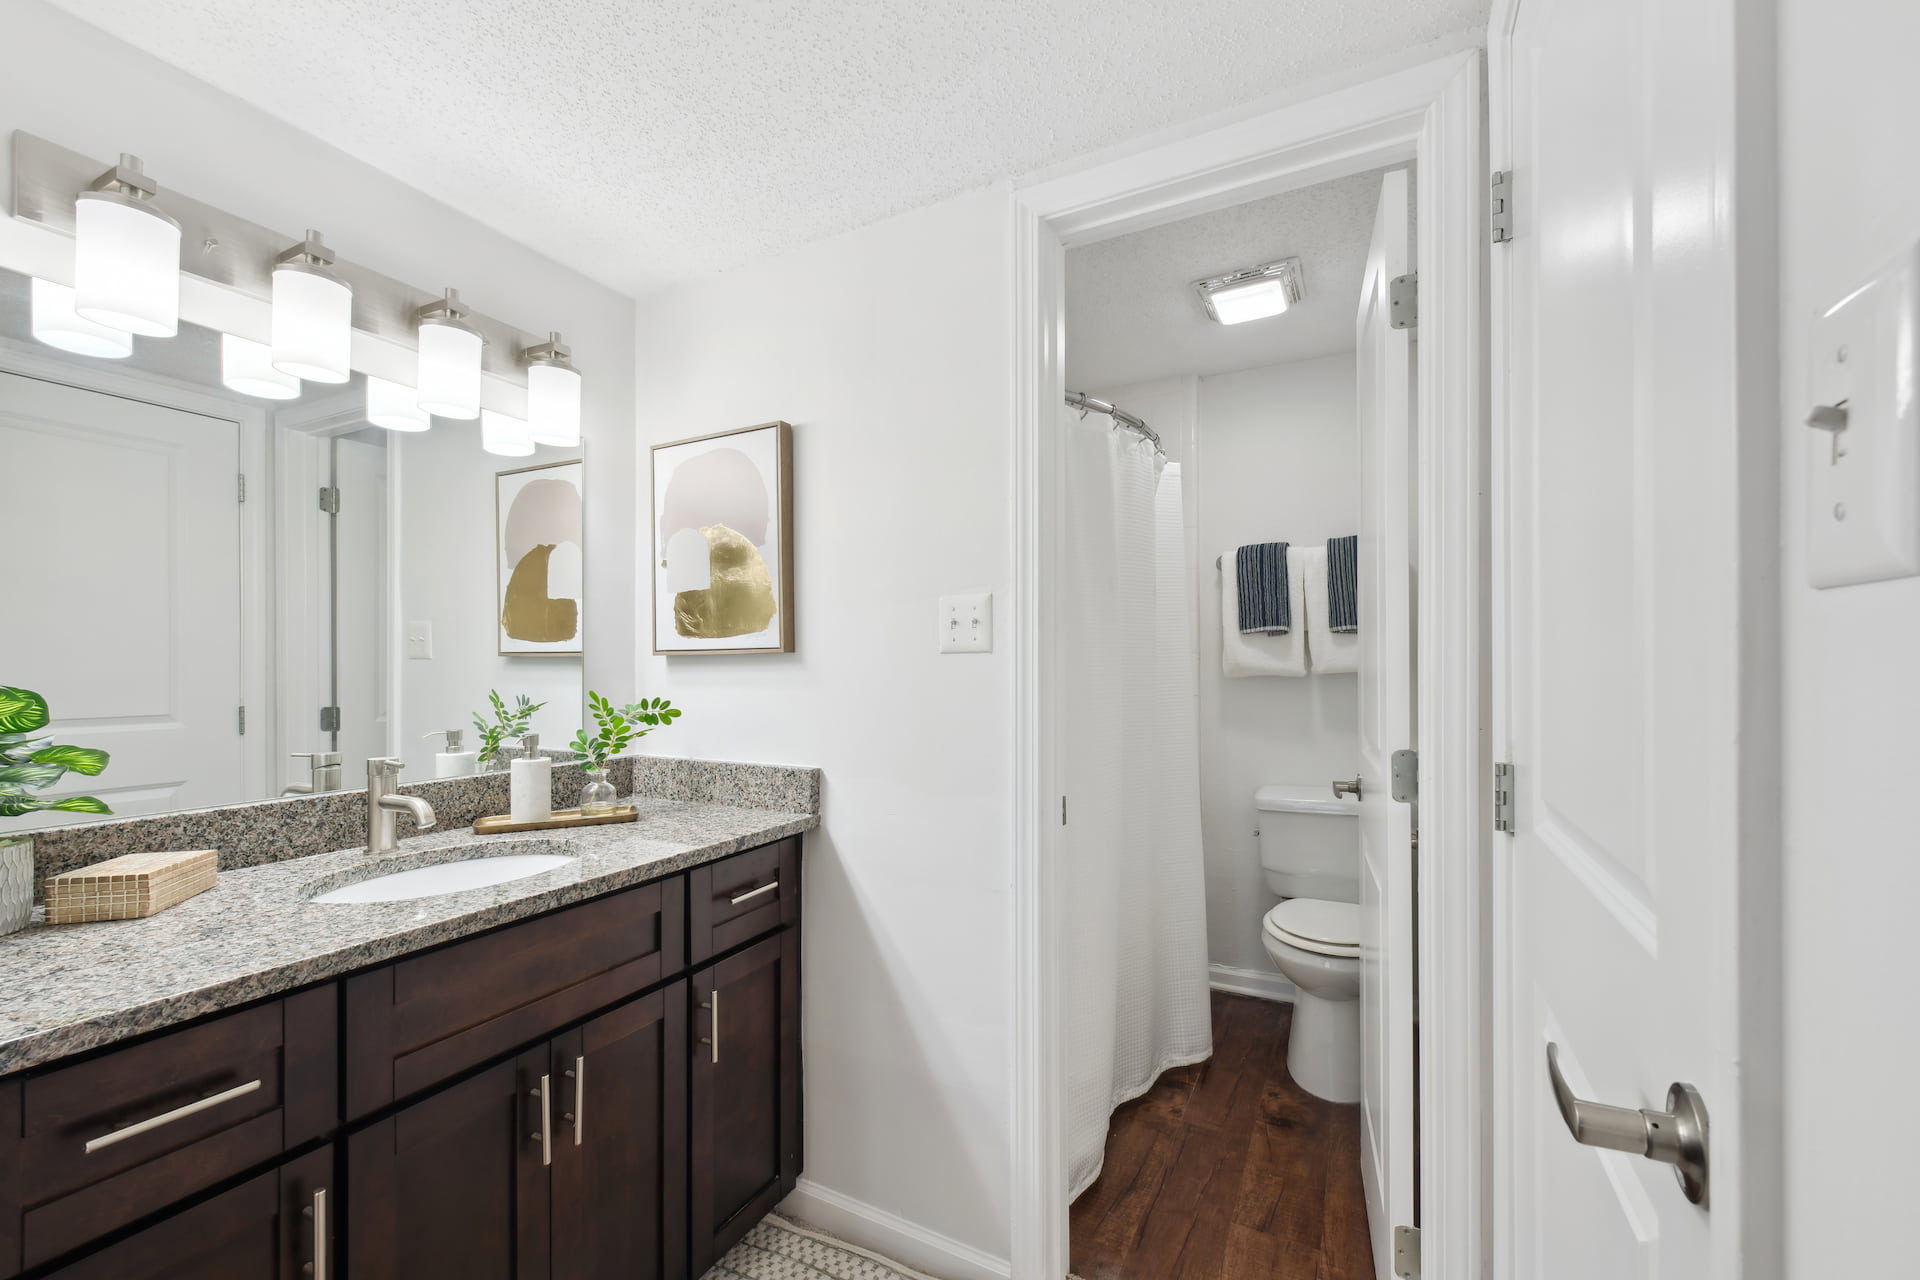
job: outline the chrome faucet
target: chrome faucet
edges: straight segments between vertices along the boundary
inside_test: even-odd
[[[367,763],[368,830],[367,835],[367,853],[372,854],[387,853],[397,849],[397,814],[404,811],[411,815],[418,829],[424,830],[435,826],[436,816],[430,805],[420,798],[401,794],[393,790],[404,762],[396,758],[370,758]]]

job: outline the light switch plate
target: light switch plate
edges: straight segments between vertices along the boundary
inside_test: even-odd
[[[940,603],[939,626],[939,653],[975,653],[990,652],[992,648],[992,597],[989,592],[942,596]]]
[[[1802,422],[1820,409],[1830,422],[1833,408],[1845,410],[1844,426],[1834,431],[1807,426],[1809,494],[1806,561],[1810,586],[1828,588],[1920,574],[1920,377],[1920,246],[1918,242],[1825,312],[1813,325],[1809,404],[1798,406]]]
[[[432,623],[425,621],[407,622],[405,634],[406,638],[407,656],[411,659],[433,659],[433,634]]]

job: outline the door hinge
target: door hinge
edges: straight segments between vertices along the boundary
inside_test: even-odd
[[[239,473],[237,476],[237,502],[244,504],[247,499],[247,485],[245,473]]]
[[[1510,171],[1495,171],[1491,177],[1489,214],[1491,241],[1496,244],[1509,242],[1513,239],[1512,220],[1512,188]]]
[[[338,732],[341,727],[340,707],[336,706],[324,706],[320,708],[319,719],[319,727],[322,732]]]
[[[1067,825],[1068,820],[1067,797],[1063,795],[1061,799],[1061,825]]]
[[[1390,328],[1398,330],[1411,329],[1417,327],[1418,311],[1418,272],[1394,277],[1389,284],[1389,318]]]
[[[1421,1269],[1421,1252],[1420,1231],[1418,1227],[1396,1226],[1393,1231],[1393,1252],[1394,1274],[1404,1280],[1418,1280]]]
[[[331,515],[337,515],[340,511],[340,491],[338,487],[324,486],[318,490],[318,505],[321,512]]]
[[[243,737],[246,733],[247,715],[245,706],[242,705],[237,708],[237,733]]]
[[[1494,767],[1494,825],[1497,832],[1512,833],[1515,829],[1515,785],[1514,766],[1510,763],[1496,763]]]
[[[1406,746],[1393,753],[1393,798],[1403,804],[1411,804],[1420,798],[1420,753]]]

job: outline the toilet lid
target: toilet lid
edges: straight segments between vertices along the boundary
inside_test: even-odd
[[[1306,898],[1295,898],[1281,902],[1265,916],[1265,930],[1281,941],[1312,953],[1340,957],[1355,957],[1359,955],[1360,913],[1357,904]]]

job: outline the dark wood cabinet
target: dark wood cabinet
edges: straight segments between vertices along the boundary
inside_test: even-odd
[[[691,1275],[700,1276],[793,1188],[801,1168],[800,952],[798,930],[785,930],[694,973],[691,984],[691,1150],[689,1195],[691,1210]]]
[[[51,1274],[48,1280],[306,1280],[334,1280],[333,1188],[334,1152],[330,1145],[256,1176]]]

